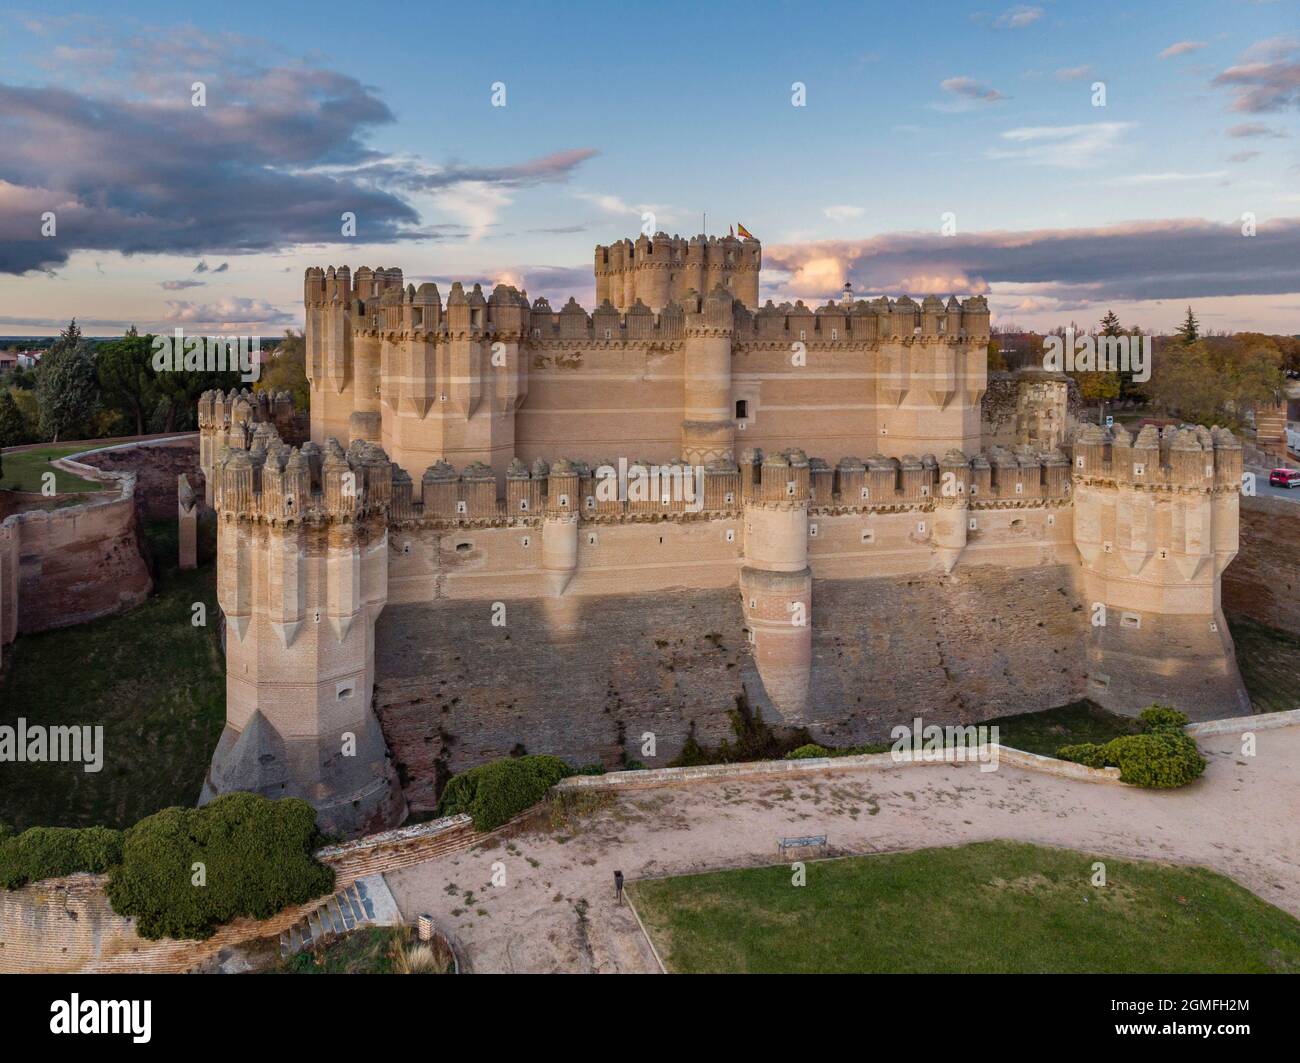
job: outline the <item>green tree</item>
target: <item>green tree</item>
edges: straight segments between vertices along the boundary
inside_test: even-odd
[[[110,407],[121,411],[126,418],[135,425],[135,434],[142,435],[146,430],[146,420],[157,404],[157,391],[151,362],[152,358],[153,335],[140,336],[133,325],[121,339],[102,345],[97,353],[96,368],[104,402]]]
[[[39,429],[42,436],[53,443],[61,438],[74,438],[86,428],[97,410],[99,398],[93,347],[82,335],[74,319],[41,361],[37,376],[36,396],[39,409]]]
[[[268,391],[272,392],[289,391],[293,398],[296,410],[304,412],[310,408],[310,388],[305,371],[305,339],[302,332],[286,329],[284,337],[274,350],[273,355],[263,367],[261,375],[253,389],[258,392]]]
[[[1176,330],[1176,334],[1179,338],[1179,342],[1184,346],[1190,346],[1200,340],[1199,324],[1189,304],[1183,323]]]
[[[1100,322],[1102,336],[1117,337],[1123,334],[1118,317],[1112,310],[1108,310]]]

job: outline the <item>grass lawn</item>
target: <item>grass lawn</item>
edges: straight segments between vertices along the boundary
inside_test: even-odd
[[[1260,624],[1246,617],[1228,617],[1229,628],[1235,644],[1238,666],[1255,711],[1259,713],[1300,709],[1300,638],[1288,632]]]
[[[56,493],[66,493],[104,490],[106,485],[98,481],[88,480],[54,468],[50,465],[50,461],[88,449],[84,444],[70,446],[53,445],[20,452],[3,454],[3,472],[0,476],[0,488],[26,492],[39,492],[42,488],[42,474],[48,471],[55,473]]]
[[[666,967],[673,972],[971,973],[1300,972],[1300,921],[1264,902],[1226,877],[1204,869],[1097,857],[1075,851],[1002,841],[957,847],[806,863],[807,885],[793,887],[789,865],[635,882],[628,889]],[[1091,886],[1093,861],[1105,860],[1107,886]]]
[[[1062,745],[1087,742],[1104,743],[1122,735],[1138,733],[1143,729],[1137,719],[1111,712],[1086,699],[1050,710],[1002,717],[988,721],[981,726],[998,726],[1000,743],[1013,748],[1042,755],[1053,756]]]
[[[102,771],[87,774],[80,765],[8,763],[0,770],[0,819],[18,831],[34,825],[125,827],[166,806],[194,804],[225,717],[224,663],[218,641],[215,567],[211,560],[192,572],[177,570],[175,521],[148,525],[147,535],[158,562],[158,583],[153,597],[130,611],[62,630],[23,636],[5,649],[4,671],[0,678],[0,724],[14,725],[20,715],[31,723],[103,726],[105,751]],[[192,604],[201,600],[207,607],[207,628],[191,626]],[[215,529],[201,526],[201,530],[214,541]]]

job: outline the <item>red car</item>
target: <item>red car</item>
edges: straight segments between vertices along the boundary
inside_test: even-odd
[[[1269,478],[1270,485],[1277,486],[1289,489],[1296,486],[1300,486],[1300,471],[1286,468],[1276,468],[1271,471]]]

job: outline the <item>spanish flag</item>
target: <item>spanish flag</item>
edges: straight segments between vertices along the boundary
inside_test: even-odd
[[[751,233],[741,224],[737,222],[737,232],[740,237],[748,239],[755,239]]]

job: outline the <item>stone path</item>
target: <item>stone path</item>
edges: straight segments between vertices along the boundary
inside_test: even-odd
[[[407,921],[426,911],[456,937],[477,972],[643,972],[657,969],[630,910],[613,903],[613,871],[635,878],[777,862],[776,842],[779,836],[827,834],[834,853],[871,853],[1002,838],[1056,845],[1121,856],[1200,864],[1224,873],[1274,904],[1300,917],[1300,726],[1257,732],[1257,757],[1243,757],[1239,734],[1202,736],[1197,740],[1210,763],[1201,781],[1179,791],[1159,792],[1070,780],[1001,765],[996,772],[982,773],[974,766],[927,765],[781,779],[702,783],[624,794],[568,827],[554,828],[542,813],[493,844],[386,875],[393,894]],[[491,885],[495,861],[506,874],[503,886]]]

